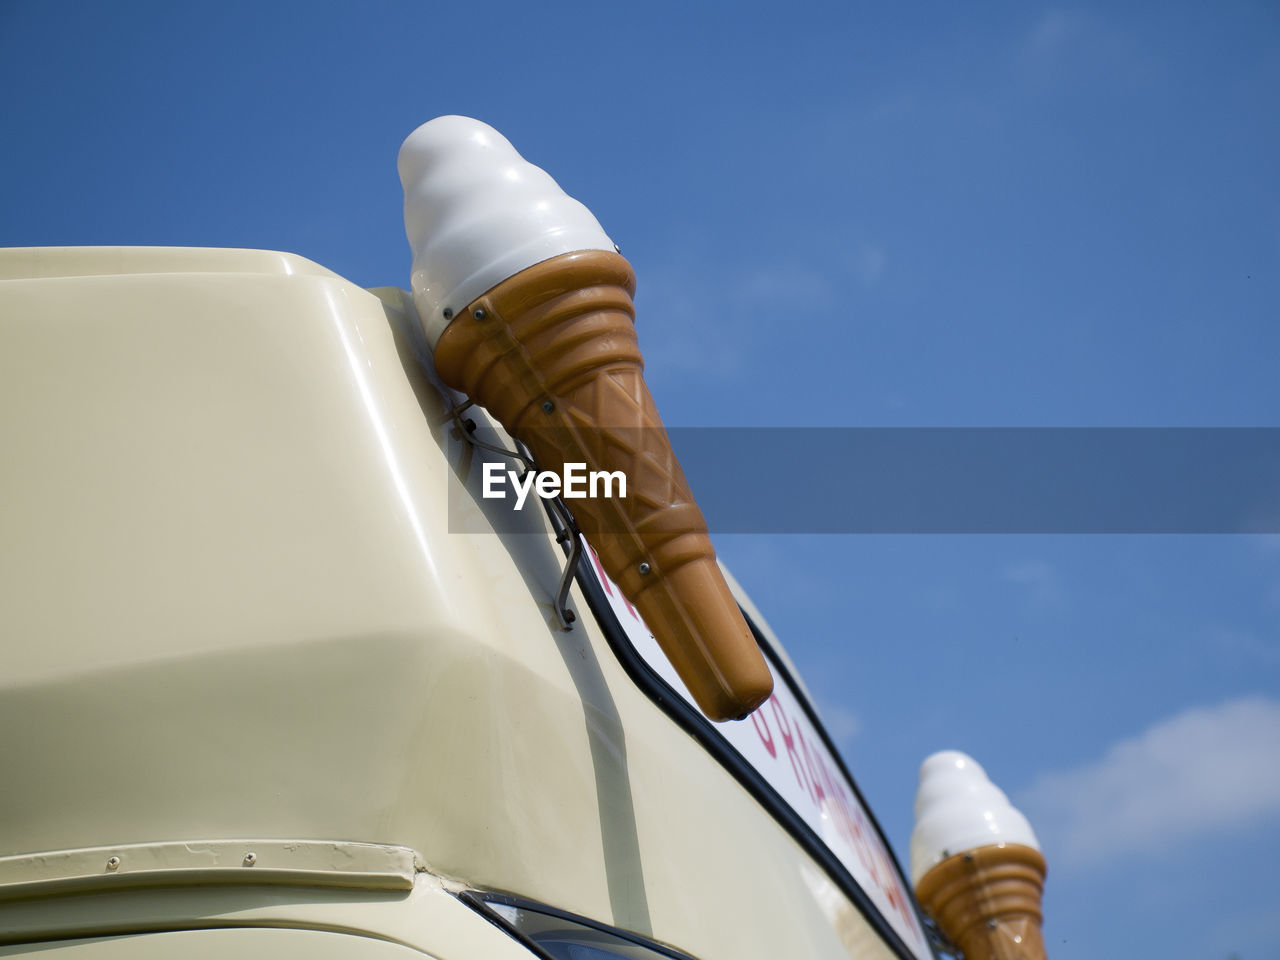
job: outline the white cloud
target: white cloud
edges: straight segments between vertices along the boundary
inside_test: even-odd
[[[825,275],[811,266],[797,261],[779,261],[753,265],[740,269],[730,288],[731,293],[740,309],[792,310],[798,301],[804,301],[810,308],[831,306],[835,303],[831,283]]]
[[[790,317],[801,302],[807,309],[828,312],[841,306],[829,271],[792,258],[746,263],[726,263],[710,255],[700,256],[694,252],[665,264],[649,265],[639,286],[637,297],[637,328],[650,375],[697,373],[702,379],[729,380],[743,375],[756,360],[762,344],[771,343],[781,317]],[[858,280],[867,286],[884,270],[883,255],[876,247],[860,253],[864,262],[858,268]]]
[[[1268,605],[1274,608],[1280,608],[1280,568],[1275,567],[1275,562],[1280,556],[1280,534],[1252,535],[1249,539],[1256,553],[1262,558],[1262,562],[1267,565],[1271,582],[1266,589],[1265,598]]]
[[[1092,88],[1095,93],[1120,89],[1144,89],[1161,82],[1167,72],[1153,55],[1141,34],[1126,34],[1117,23],[1106,19],[1096,10],[1052,8],[1046,10],[1022,36],[1016,50],[1016,63],[1022,75],[1022,81],[1040,89],[1060,87],[1078,92],[1083,88]]]
[[[1280,702],[1259,697],[1233,700],[1216,707],[1191,709],[1154,725],[1136,737],[1115,743],[1099,761],[1072,770],[1046,774],[1017,799],[1052,856],[1075,862],[1110,859],[1135,852],[1160,852],[1187,838],[1246,826],[1280,813]]]
[[[1025,588],[1027,601],[1033,606],[1042,609],[1060,606],[1065,601],[1065,590],[1056,569],[1048,563],[1041,560],[1029,560],[1005,567],[1001,573],[1003,579]]]
[[[852,269],[855,279],[864,287],[874,286],[884,274],[888,263],[888,258],[883,248],[875,244],[859,241],[855,246],[852,258]]]
[[[1234,660],[1241,660],[1271,664],[1280,663],[1280,645],[1273,639],[1263,637],[1251,631],[1219,626],[1210,633],[1211,640],[1224,655]]]
[[[1024,54],[1033,55],[1046,55],[1054,52],[1081,36],[1085,31],[1087,23],[1079,12],[1051,8],[1045,11],[1028,32],[1023,43]]]
[[[725,325],[734,319],[732,312],[726,308],[712,281],[691,269],[654,267],[648,271],[637,292],[637,330],[649,377],[669,375],[686,376],[694,372],[705,379],[726,380],[740,374],[745,365],[744,344],[750,343],[750,337],[724,337]]]
[[[861,730],[861,721],[853,711],[839,704],[822,701],[819,705],[819,712],[826,730],[835,742],[842,750],[846,750]]]

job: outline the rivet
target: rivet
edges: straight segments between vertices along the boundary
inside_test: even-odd
[[[987,926],[989,930],[995,930],[997,926],[996,920],[987,920]]]
[[[542,403],[542,410],[546,413],[551,413],[555,408],[554,404],[551,400],[547,400]]]
[[[445,307],[443,310],[443,316],[445,320],[449,320],[453,318],[454,313],[453,309],[449,307]]]
[[[111,856],[106,863],[107,869],[111,870],[115,870],[120,866],[121,862],[120,858],[116,856]]]
[[[476,308],[473,313],[474,318],[479,321],[480,320],[484,320],[486,316],[486,311],[482,308]]]
[[[651,571],[651,565],[647,562],[641,562],[638,566],[638,570],[641,575],[644,576],[648,575]]]
[[[252,852],[248,852],[244,857],[244,865],[249,866],[253,866],[256,862],[256,853]]]

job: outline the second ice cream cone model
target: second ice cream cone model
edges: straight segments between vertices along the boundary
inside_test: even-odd
[[[404,143],[400,166],[406,192],[406,226],[415,251],[414,294],[442,381],[477,401],[529,449],[539,469],[563,474],[566,463],[585,463],[587,471],[622,471],[627,478],[627,496],[574,499],[572,511],[609,575],[642,616],[703,712],[716,721],[743,717],[767,698],[772,688],[771,674],[718,568],[702,514],[694,500],[647,387],[634,326],[634,274],[585,207],[565,195],[544,172],[524,161],[502,137],[479,122],[450,116],[422,126]]]
[[[1042,919],[1041,902],[1046,866],[1040,851],[1021,844],[1008,843],[991,845],[953,855],[927,871],[916,886],[917,899],[968,960],[1044,960],[1046,955],[1041,930]]]
[[[1041,902],[1047,867],[1029,823],[972,758],[956,751],[944,751],[931,756],[922,764],[916,803],[916,823],[911,840],[912,875],[920,906],[933,917],[939,929],[960,949],[966,960],[1047,960],[1042,933]]]

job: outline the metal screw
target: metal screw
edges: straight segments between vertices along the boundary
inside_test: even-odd
[[[116,856],[112,856],[107,860],[106,865],[108,870],[115,870],[120,866],[121,862],[120,858]]]
[[[449,320],[453,318],[454,313],[453,309],[449,307],[445,307],[443,310],[443,316],[445,320]]]
[[[546,413],[551,413],[555,408],[554,404],[551,400],[547,400],[542,403],[542,410]]]
[[[987,920],[987,927],[992,930],[996,929],[997,925],[996,920]]]
[[[253,866],[256,861],[256,853],[252,852],[248,852],[244,857],[244,865],[249,866]]]
[[[615,243],[614,246],[615,252],[619,254],[621,253],[621,250],[619,245]]]
[[[486,316],[486,311],[482,308],[476,308],[473,313],[474,318],[479,321],[480,320],[484,320]]]
[[[651,565],[647,562],[641,562],[638,566],[638,570],[641,575],[644,576],[648,575],[651,571]]]

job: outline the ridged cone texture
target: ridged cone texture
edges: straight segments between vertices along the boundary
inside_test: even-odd
[[[925,911],[932,915],[940,930],[961,950],[966,960],[1048,960],[1043,940],[1041,904],[1046,868],[1043,856],[1036,849],[1018,844],[991,845],[949,857],[932,867],[917,883],[917,899]]]
[[[447,327],[435,347],[435,364],[443,381],[478,402],[529,449],[539,469],[563,474],[565,463],[585,463],[587,471],[621,471],[627,476],[627,497],[573,499],[569,505],[606,571],[640,614],[705,715],[716,720],[741,718],[769,697],[773,685],[769,669],[717,565],[705,520],[693,497],[646,384],[634,323],[634,273],[625,258],[607,251],[583,251],[554,258],[517,273],[467,306]]]

